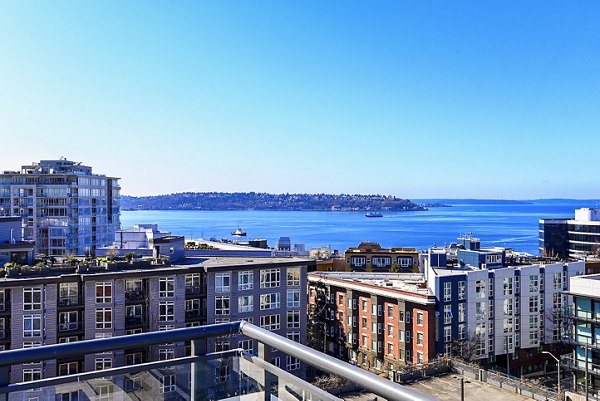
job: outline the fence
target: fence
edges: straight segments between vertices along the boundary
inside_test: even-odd
[[[557,401],[558,397],[557,393],[543,386],[513,377],[507,375],[503,373],[484,370],[475,365],[468,364],[457,360],[452,360],[452,369],[456,372],[473,379],[531,398],[540,401]]]

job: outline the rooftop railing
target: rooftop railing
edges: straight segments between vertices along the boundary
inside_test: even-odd
[[[135,392],[140,400],[168,399],[209,400],[242,400],[246,394],[254,393],[252,399],[271,400],[307,400],[340,401],[337,397],[317,388],[293,374],[271,364],[271,353],[273,348],[324,372],[343,377],[357,386],[389,400],[432,401],[433,398],[344,362],[244,321],[131,335],[0,352],[0,401],[36,397],[55,401],[62,394],[92,391],[97,395],[106,392]],[[29,364],[36,361],[82,357],[106,352],[145,347],[184,341],[191,341],[191,355],[183,357],[124,366],[42,379],[35,375],[26,377],[34,380],[9,384],[9,370],[11,365]],[[257,356],[240,349],[209,353],[205,351],[207,338],[224,337],[241,334],[258,341]],[[154,392],[147,390],[154,387]]]

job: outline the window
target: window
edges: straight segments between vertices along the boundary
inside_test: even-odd
[[[444,305],[444,324],[450,324],[453,316],[452,313],[451,309],[451,305]]]
[[[507,296],[513,294],[513,281],[512,277],[506,277],[504,278],[503,279],[503,295]]]
[[[387,327],[387,333],[388,337],[393,337],[394,330],[394,326],[392,324],[388,324]]]
[[[34,310],[41,310],[41,306],[42,292],[41,288],[23,288],[23,311]]]
[[[175,350],[171,348],[168,348],[164,349],[159,349],[159,360],[161,361],[174,359],[175,357]]]
[[[422,326],[423,324],[424,318],[424,314],[421,312],[417,312],[417,325],[418,325]]]
[[[197,315],[200,309],[200,300],[198,299],[189,299],[185,301],[185,307],[186,315],[188,315],[192,317]]]
[[[58,316],[59,320],[58,331],[69,331],[78,329],[78,312],[74,311],[67,312],[60,312]]]
[[[266,269],[260,271],[260,288],[271,288],[280,286],[280,269]]]
[[[112,358],[96,358],[95,361],[95,369],[96,371],[110,369],[112,366]]]
[[[198,273],[190,273],[185,275],[185,282],[186,292],[191,293],[199,292],[201,289],[201,281],[200,274]]]
[[[557,272],[553,273],[553,288],[556,289],[562,289],[561,272]]]
[[[251,354],[253,354],[253,340],[243,340],[238,342],[238,348],[240,348],[246,351]]]
[[[30,337],[41,336],[41,324],[42,320],[41,315],[32,315],[28,316],[23,316],[23,337]]]
[[[215,292],[218,293],[226,293],[230,292],[230,272],[225,272],[227,273],[216,273],[215,276]]]
[[[41,380],[41,368],[25,368],[27,369],[23,369],[23,382],[27,382]]]
[[[129,353],[125,355],[126,359],[126,365],[135,365],[143,363],[143,356],[142,352],[136,352],[134,353]]]
[[[229,381],[230,377],[229,366],[227,365],[221,365],[215,368],[215,382],[218,383],[224,383]]]
[[[529,339],[530,345],[538,345],[539,341],[539,334],[537,330],[533,331],[532,330],[529,334]]]
[[[513,314],[513,299],[509,299],[511,298],[507,299],[504,299],[503,303],[504,315],[507,316],[512,316]]]
[[[112,328],[112,308],[96,308],[96,329],[108,329]]]
[[[466,283],[465,281],[459,281],[458,284],[458,298],[459,300],[463,300],[465,299]]]
[[[64,343],[75,342],[79,340],[77,336],[70,336],[66,337],[63,337],[59,338],[58,343]]]
[[[280,293],[271,293],[267,294],[264,294],[260,295],[260,309],[263,310],[276,309],[280,307]]]
[[[367,311],[368,303],[367,305],[367,300],[365,299],[361,299],[361,307],[363,312],[366,312]],[[375,307],[375,305],[372,306]]]
[[[288,311],[287,314],[287,328],[299,328],[300,326],[300,312],[298,311]]]
[[[278,314],[274,315],[260,316],[260,326],[265,329],[268,330],[279,330],[280,328],[280,316],[281,315]]]
[[[161,301],[159,304],[159,318],[160,322],[171,322],[175,320],[174,313],[174,302],[172,301]]]
[[[446,343],[451,342],[452,338],[452,327],[450,326],[444,326],[444,340]],[[463,326],[464,328],[464,325]]]
[[[387,355],[393,355],[393,343],[388,342],[387,345]]]
[[[59,283],[59,305],[64,306],[73,305],[78,303],[78,287],[77,283]]]
[[[128,292],[139,292],[143,291],[142,280],[140,279],[134,279],[132,280],[126,280],[125,283],[125,291]]]
[[[298,358],[292,357],[289,355],[287,355],[286,358],[286,370],[289,371],[296,370],[300,368],[300,362]]]
[[[300,284],[300,268],[288,268],[287,271],[287,285],[290,286],[299,286]]]
[[[477,280],[475,284],[475,297],[481,299],[487,298],[486,297],[486,284],[485,280]]]
[[[465,312],[465,303],[459,303],[458,306],[458,321],[460,322],[464,322],[465,320],[466,313]]]
[[[405,318],[405,312],[402,310],[400,310],[399,313],[399,319],[398,317],[399,322],[404,322]]]
[[[59,364],[58,369],[58,376],[63,376],[68,375],[80,373],[79,372],[78,362],[69,362],[65,363]]]
[[[476,314],[476,320],[481,320],[485,319],[486,313],[486,307],[485,302],[476,302],[476,306],[475,310]]]
[[[159,279],[159,297],[163,298],[168,297],[174,297],[175,295],[174,286],[175,288],[174,278],[172,277],[162,277],[160,278]]]
[[[400,342],[404,342],[405,340],[405,334],[404,330],[399,330],[399,340]]]
[[[300,332],[298,331],[294,332],[288,332],[287,334],[287,338],[293,341],[300,343]]]
[[[240,271],[242,272],[238,272],[238,290],[242,291],[245,290],[249,290],[253,289],[253,271]]]
[[[387,308],[387,317],[391,319],[393,319],[394,315],[394,309],[393,305],[388,305]]]
[[[287,292],[287,307],[290,308],[296,307],[300,307],[300,290],[298,289],[288,289]]]
[[[230,300],[229,296],[216,296],[215,299],[215,315],[229,315],[230,313]]]
[[[458,334],[459,340],[464,340],[466,337],[465,324],[463,323],[458,325]]]
[[[238,299],[238,310],[240,313],[247,312],[252,312],[253,310],[253,298],[252,294],[247,296],[240,296]]]
[[[423,333],[421,332],[417,332],[417,345],[423,345]]]
[[[99,282],[95,284],[96,292],[96,303],[112,303],[112,282]]]
[[[530,275],[529,278],[529,292],[538,292],[538,276],[536,275]]]
[[[537,313],[538,311],[538,297],[537,295],[535,296],[530,296],[529,299],[529,312],[532,313]]]
[[[390,266],[391,262],[391,258],[389,257],[372,257],[371,262],[373,266],[383,268]]]
[[[350,262],[352,266],[359,267],[366,265],[366,257],[362,256],[352,256]]]
[[[161,375],[160,380],[160,385],[159,387],[160,393],[165,393],[174,392],[176,389],[176,376],[173,374],[168,374],[166,375]]]
[[[448,302],[451,301],[451,282],[444,282],[443,287],[444,298],[444,302]]]
[[[423,352],[419,351],[417,351],[417,363],[420,364],[424,363],[424,361]]]
[[[362,317],[361,320],[361,328],[363,329],[367,329],[367,319],[366,317]]]

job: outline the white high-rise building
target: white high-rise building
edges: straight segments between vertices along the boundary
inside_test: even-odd
[[[0,216],[18,216],[23,218],[23,239],[35,241],[36,253],[53,256],[67,254],[94,254],[97,247],[111,245],[115,238],[115,233],[120,227],[120,188],[117,178],[92,173],[92,168],[63,158],[59,160],[44,160],[23,166],[20,171],[4,171],[0,176]]]

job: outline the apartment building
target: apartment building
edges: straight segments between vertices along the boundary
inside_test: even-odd
[[[0,350],[13,349],[163,330],[245,319],[281,335],[305,343],[307,334],[301,328],[306,326],[306,269],[313,261],[291,258],[263,258],[252,260],[237,258],[186,258],[174,264],[163,264],[162,259],[113,263],[82,261],[76,266],[31,267],[8,275],[0,283]],[[185,355],[188,350],[185,343],[173,343],[148,348],[128,349],[118,352],[88,355],[77,359],[60,359],[11,367],[10,375],[11,383],[140,363],[153,360],[166,360]],[[241,347],[256,352],[255,344],[241,335],[217,340],[207,344],[209,350],[222,350]],[[298,360],[288,357],[277,351],[272,355],[282,368],[300,374],[303,368]],[[182,372],[172,372],[173,379]]]
[[[25,264],[31,264],[33,261],[34,248],[35,246],[33,242],[27,241],[23,241],[22,236],[21,218],[17,217],[0,217],[0,267],[4,266],[6,263]]]
[[[394,373],[403,366],[429,363],[435,356],[435,341],[433,328],[435,327],[435,298],[427,287],[422,274],[399,273],[361,273],[315,272],[308,275],[310,316],[312,326],[309,340],[315,347],[342,360],[348,361],[369,370],[388,373],[390,378],[395,378]]]
[[[427,277],[427,283],[437,302],[436,314],[439,318],[436,322],[436,353],[452,354],[487,364],[494,364],[519,376],[543,369],[543,360],[539,354],[539,350],[550,350],[560,346],[561,314],[569,302],[567,293],[571,277],[584,274],[585,262],[560,263],[502,266],[495,268],[468,265],[463,263],[447,264],[445,250],[439,248],[430,250],[422,261]]]
[[[120,227],[120,190],[118,178],[92,173],[92,168],[66,159],[44,160],[23,166],[20,171],[4,171],[0,176],[0,216],[17,216],[23,218],[23,239],[34,241],[36,253],[54,256],[68,253],[77,255],[94,254],[97,247],[111,245],[114,240],[115,231]]]
[[[388,272],[392,271],[399,272],[419,272],[419,255],[416,248],[382,248],[380,244],[368,241],[363,241],[356,247],[347,249],[345,253],[345,271],[368,272]]]
[[[589,256],[600,256],[600,209],[588,208],[575,209],[574,219],[565,218],[539,219],[539,247],[540,255],[559,257],[563,259],[571,258],[578,259],[584,259]]]

